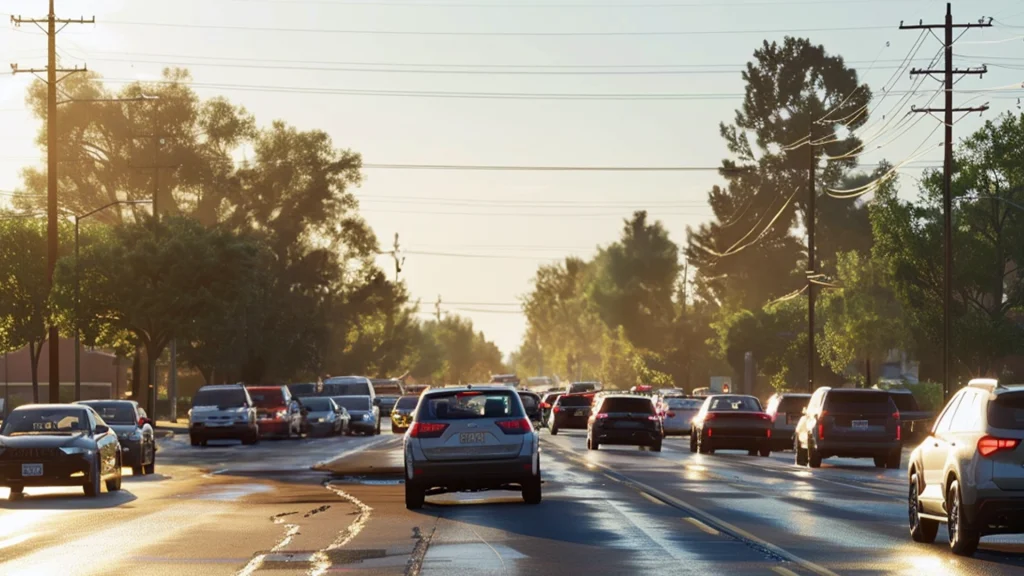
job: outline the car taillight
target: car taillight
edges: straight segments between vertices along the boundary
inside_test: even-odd
[[[599,413],[595,415],[595,419],[603,419],[608,418],[609,415],[606,413]]]
[[[761,420],[768,421],[772,421],[773,419],[772,417],[766,414],[760,414],[759,417]]]
[[[766,437],[770,439],[772,431],[771,428],[767,428],[769,429],[766,429]]]
[[[1003,439],[990,436],[985,436],[978,441],[978,451],[982,456],[987,457],[1004,450],[1015,450],[1022,440],[1017,439]]]
[[[539,406],[543,409],[548,409],[551,407],[550,404],[546,402],[542,402]]]
[[[900,421],[900,414],[898,410],[897,411],[893,413],[892,418],[898,421],[899,419]]]
[[[902,427],[900,423],[898,422],[897,421],[896,434],[896,439],[897,441],[901,441],[901,431]]]
[[[707,413],[704,418],[705,421],[715,419],[715,413]]]
[[[552,409],[552,410],[554,413],[558,413],[561,411],[561,407],[557,405],[555,405]]]
[[[506,434],[511,434],[520,435],[532,431],[532,426],[527,418],[519,418],[521,419],[509,420],[502,420],[496,421],[496,425]]]
[[[713,429],[709,428],[707,430],[707,436],[710,437],[712,436]]]
[[[824,424],[819,422],[818,427],[818,433],[819,439],[824,439]]]
[[[656,415],[649,415],[647,420],[656,421],[660,420],[660,417]]]
[[[419,422],[414,422],[409,432],[411,438],[439,438],[449,426],[449,424],[445,423]]]
[[[667,416],[670,418],[676,417],[674,416],[677,415],[673,412],[668,412]]]

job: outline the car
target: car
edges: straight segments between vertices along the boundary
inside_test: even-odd
[[[117,436],[121,447],[122,465],[131,467],[134,476],[154,474],[156,463],[156,449],[155,434],[152,422],[137,402],[128,400],[91,400],[74,403],[91,407]]]
[[[290,439],[301,437],[305,430],[304,416],[301,403],[292,394],[287,386],[246,386],[248,393],[256,410],[258,426],[261,437],[282,437]]]
[[[576,429],[583,430],[587,429],[590,414],[595,393],[591,392],[586,393],[564,394],[555,401],[550,419],[550,431],[552,435],[557,435],[560,429]]]
[[[650,398],[627,394],[607,394],[596,399],[587,423],[587,449],[598,450],[601,444],[612,445],[631,445],[649,448],[654,451],[661,452],[663,433],[661,418],[657,414],[654,402]]]
[[[822,387],[814,392],[794,432],[795,464],[819,468],[823,459],[833,456],[855,458],[872,458],[877,468],[900,469],[902,454],[900,418],[898,410],[890,395],[885,391],[870,389],[841,389]]]
[[[328,436],[348,434],[351,416],[344,407],[338,406],[332,398],[314,397],[303,399],[303,405],[306,410],[306,419],[310,436]]]
[[[351,396],[367,396],[376,407],[379,403],[376,394],[376,390],[370,379],[360,376],[345,376],[341,377],[332,377],[325,379],[321,391],[318,395],[326,397]]]
[[[298,397],[313,396],[319,395],[322,391],[323,382],[309,382],[307,383],[296,383],[288,384],[287,387],[292,396]]]
[[[535,428],[541,426],[542,416],[541,405],[541,399],[539,395],[533,392],[525,390],[520,390],[518,392],[528,418],[530,419]]]
[[[794,432],[811,397],[809,393],[781,392],[773,395],[767,403],[766,412],[772,420],[772,451],[780,451],[794,449]]]
[[[417,407],[412,425],[403,440],[405,471],[405,502],[408,509],[420,509],[424,504],[426,495],[471,490],[511,489],[519,491],[527,504],[540,504],[542,497],[541,467],[538,436],[527,417],[519,396],[513,388],[498,386],[465,386],[435,389],[424,392]]]
[[[992,379],[975,379],[955,394],[938,417],[929,437],[912,451],[908,465],[910,537],[916,542],[931,543],[936,539],[939,523],[946,523],[950,549],[955,555],[970,556],[976,551],[981,537],[1000,534],[1024,534],[1024,397],[1024,385],[1004,385]]]
[[[901,437],[904,443],[911,441],[919,441],[928,435],[934,422],[935,414],[930,411],[922,410],[911,391],[904,388],[889,388],[888,392],[892,398],[900,414]]]
[[[419,395],[407,395],[399,398],[390,416],[392,433],[405,433],[411,425],[416,407],[419,401]]]
[[[594,381],[588,381],[584,382],[573,382],[567,385],[565,392],[571,394],[586,392],[595,392],[601,390],[601,383]]]
[[[381,395],[377,397],[379,401],[378,405],[381,418],[386,418],[390,417],[391,412],[398,400],[399,396],[397,395]]]
[[[22,498],[25,487],[82,486],[86,496],[97,497],[105,484],[108,492],[120,491],[122,482],[122,451],[116,434],[91,407],[79,404],[48,404],[44,405],[25,405],[12,410],[0,429],[0,486],[9,487],[11,499]]]
[[[491,376],[489,384],[493,385],[498,384],[503,384],[513,388],[514,389],[520,387],[520,380],[518,376],[514,374],[495,374]]]
[[[669,396],[661,400],[662,407],[662,426],[665,435],[689,435],[692,429],[691,423],[694,416],[699,412],[704,401],[703,399],[683,397]]]
[[[699,452],[703,454],[713,454],[718,450],[746,450],[750,456],[759,455],[767,458],[771,452],[771,419],[763,410],[759,400],[753,396],[733,394],[717,394],[706,397],[698,414],[693,418],[690,439],[690,452]]]
[[[553,406],[555,402],[564,392],[559,391],[557,392],[549,392],[545,393],[540,404],[541,412],[541,423],[544,427],[548,427],[550,423],[550,417]]]
[[[349,432],[353,434],[358,432],[367,435],[380,434],[381,425],[379,412],[379,408],[371,403],[370,397],[363,395],[356,396],[337,396],[332,398],[337,405],[346,409],[350,415]]]
[[[245,445],[257,444],[260,439],[256,408],[245,386],[238,384],[232,385],[213,385],[201,387],[192,399],[192,406],[188,413],[190,442],[192,446],[206,446],[209,440],[235,439],[240,441]]]

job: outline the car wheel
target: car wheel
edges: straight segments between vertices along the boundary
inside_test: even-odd
[[[902,456],[901,450],[897,449],[889,454],[886,460],[886,467],[889,469],[900,469]]]
[[[132,466],[132,475],[135,476],[140,476],[144,475],[144,466],[140,464]]]
[[[10,487],[9,500],[16,500],[22,498],[23,496],[24,487],[17,486],[15,487]]]
[[[953,553],[960,556],[973,556],[979,544],[980,536],[978,531],[974,530],[968,525],[960,491],[959,482],[954,479],[947,496],[948,518],[947,525],[950,548]]]
[[[689,443],[689,450],[692,454],[697,452],[697,441],[696,434],[691,430],[690,434]]]
[[[651,450],[655,452],[661,452],[662,448],[662,443],[663,442],[659,441],[651,447]]]
[[[762,448],[759,451],[759,455],[762,457],[770,457],[771,452],[771,448],[767,446]]]
[[[522,493],[523,500],[526,504],[535,505],[540,504],[542,500],[542,484],[539,472],[536,476],[529,479],[523,484]]]
[[[810,468],[820,468],[822,462],[822,458],[821,454],[814,445],[810,444],[808,446],[808,464]]]
[[[156,464],[155,455],[155,449],[151,454],[151,459],[149,463],[145,465],[143,471],[145,475],[150,475],[155,474],[155,468]]]
[[[108,492],[115,492],[120,491],[122,483],[122,468],[120,459],[117,460],[115,470],[115,478],[106,481],[106,488]]]
[[[551,435],[557,435],[558,433],[558,427],[554,425],[553,424],[550,431]]]
[[[758,452],[758,449],[756,448],[752,448],[754,449],[748,449],[748,456],[757,456]]]
[[[873,457],[875,468],[886,468],[886,458],[883,454],[882,456],[875,456]]]
[[[909,485],[908,506],[909,523],[911,536],[913,541],[923,543],[933,543],[937,536],[939,521],[922,518],[920,516],[918,487],[919,483],[917,474],[913,474],[910,479]]]
[[[89,476],[83,486],[86,497],[96,497],[100,495],[101,491],[101,478],[100,469],[97,462],[93,462]]]
[[[395,425],[392,422],[391,429],[392,434],[398,434],[399,432],[399,428]]]
[[[808,462],[808,458],[807,453],[800,445],[798,437],[794,439],[795,465],[800,466],[806,466]]]
[[[698,439],[698,449],[699,453],[704,454],[714,454],[714,449],[712,448],[710,440],[704,437],[702,432]]]
[[[418,510],[424,505],[425,499],[424,489],[417,483],[407,479],[405,483],[405,504],[407,509],[412,510]]]
[[[197,436],[193,435],[190,435],[190,440],[191,446],[195,447],[198,446],[205,445],[205,442],[201,441],[203,440]]]

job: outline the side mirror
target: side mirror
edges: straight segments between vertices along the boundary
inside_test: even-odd
[[[110,430],[108,426],[102,425],[97,425],[94,430],[94,434],[98,435],[102,435],[108,433]]]

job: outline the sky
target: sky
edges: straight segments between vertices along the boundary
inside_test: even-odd
[[[874,89],[907,90],[914,81],[907,73],[892,77],[921,34],[898,29],[900,22],[942,23],[946,2],[931,0],[267,0],[57,0],[57,17],[96,17],[96,25],[70,25],[57,38],[62,67],[86,64],[116,87],[127,81],[156,79],[170,64],[190,68],[200,97],[224,96],[246,107],[264,127],[278,118],[301,129],[327,131],[336,146],[360,152],[366,164],[570,166],[718,166],[727,153],[717,125],[731,120],[744,92],[740,71],[763,41],[781,40],[789,30],[843,56]],[[466,316],[507,354],[517,348],[527,325],[518,305],[539,266],[571,255],[589,257],[619,236],[624,220],[640,208],[664,223],[674,241],[684,245],[687,227],[709,220],[706,192],[721,180],[714,171],[660,172],[402,170],[367,167],[364,182],[355,192],[362,213],[387,249],[397,232],[405,260],[401,275],[427,318],[440,295],[443,311]],[[997,26],[968,31],[956,46],[958,67],[990,63],[990,75],[964,78],[956,102],[993,107],[983,117],[969,116],[955,126],[955,137],[963,137],[1000,112],[1017,111],[1024,72],[1024,4],[1018,0],[954,0],[954,21],[971,23],[992,15]],[[39,124],[24,107],[30,75],[0,74],[0,203],[18,186],[23,166],[44,163],[35,142]],[[901,181],[910,195],[923,166],[942,163],[940,122],[927,116],[897,138],[881,137],[884,149],[863,155],[863,165],[886,158],[895,163],[916,155]],[[46,66],[46,37],[33,26],[0,25],[0,57],[25,68]],[[877,105],[874,118],[903,116],[911,104],[924,105],[939,85],[925,79],[919,94],[897,109],[896,94]],[[45,16],[45,0],[2,0],[0,18]],[[936,38],[927,37],[914,64],[922,68],[942,46]],[[380,265],[393,272],[391,257],[381,256]]]

